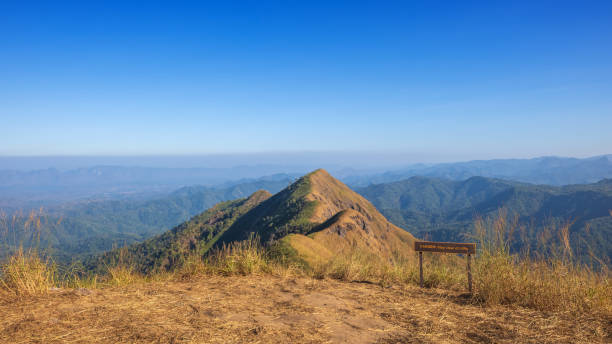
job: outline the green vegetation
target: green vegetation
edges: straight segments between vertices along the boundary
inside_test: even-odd
[[[42,248],[60,262],[68,264],[73,261],[110,250],[117,246],[129,245],[144,240],[174,227],[220,202],[245,197],[260,189],[276,192],[287,186],[289,180],[264,180],[239,184],[224,188],[213,188],[198,186],[182,188],[163,198],[145,201],[118,200],[110,201],[92,201],[65,207],[61,209],[39,210],[27,213],[4,214],[0,212],[0,258],[5,257],[20,246],[27,248]],[[33,230],[32,222],[33,218],[40,222],[40,228]]]
[[[117,249],[85,262],[88,269],[96,271],[104,271],[108,265],[116,265],[121,257],[128,256],[136,271],[147,273],[154,271],[166,271],[182,265],[191,256],[203,257],[213,248],[219,248],[234,242],[242,241],[255,237],[269,244],[291,233],[307,233],[318,224],[309,221],[317,202],[309,201],[305,198],[311,192],[311,184],[308,176],[305,176],[271,198],[269,193],[257,192],[248,198],[220,203],[201,214],[163,234],[123,249]]]
[[[562,225],[567,221],[573,221],[569,227],[569,237],[573,254],[583,262],[597,265],[610,264],[612,257],[612,217],[609,212],[612,208],[612,178],[593,184],[558,187],[535,185],[478,177],[474,177],[462,182],[422,177],[415,177],[404,181],[386,184],[374,185],[357,190],[374,204],[390,221],[421,238],[439,241],[464,241],[469,239],[474,230],[474,216],[490,217],[495,216],[500,208],[504,208],[511,218],[517,217],[519,228],[512,235],[510,242],[511,249],[516,252],[524,251],[541,252],[549,241],[560,243],[558,236],[548,229]]]
[[[237,219],[262,201],[271,195],[264,191],[255,192],[251,197],[232,201],[222,202],[201,214],[163,234],[131,246],[113,250],[90,260],[86,264],[91,270],[102,271],[108,266],[119,265],[124,261],[129,261],[131,267],[140,272],[147,273],[160,270],[164,271],[169,270],[184,263],[188,256],[193,255],[202,256],[207,253],[220,237]]]
[[[220,239],[220,243],[229,243],[235,241],[245,240],[254,235],[258,236],[264,243],[270,243],[287,235],[293,233],[305,234],[311,231],[317,224],[310,221],[312,215],[316,206],[316,201],[310,201],[306,197],[310,192],[312,187],[308,174],[285,189],[273,196],[265,202],[259,205],[239,219],[236,222]]]

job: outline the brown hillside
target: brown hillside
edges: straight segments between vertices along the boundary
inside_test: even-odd
[[[324,258],[329,255],[326,251],[339,252],[355,248],[384,257],[389,257],[393,255],[412,256],[415,238],[411,234],[392,224],[368,201],[336,179],[323,169],[319,169],[305,176],[309,180],[310,192],[304,197],[315,204],[314,209],[310,217],[310,221],[319,224],[305,237],[299,234],[288,237],[286,241],[301,255],[308,260],[315,258]],[[327,248],[319,250],[324,257],[313,256],[313,248],[317,246]],[[308,243],[308,239],[317,243]],[[308,250],[304,250],[307,245]]]

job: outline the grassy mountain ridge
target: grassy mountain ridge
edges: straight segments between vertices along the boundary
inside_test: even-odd
[[[333,253],[355,248],[385,256],[391,256],[398,253],[407,254],[413,251],[414,238],[407,232],[393,225],[384,218],[371,203],[323,170],[320,169],[306,175],[286,189],[257,206],[234,224],[220,240],[227,242],[246,239],[250,235],[257,234],[265,243],[278,239],[308,264],[323,259],[319,252],[324,252],[322,256],[328,256],[327,252]]]

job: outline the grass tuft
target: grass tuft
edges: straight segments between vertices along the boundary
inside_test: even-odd
[[[111,286],[115,286],[119,287],[129,285],[141,280],[140,276],[135,273],[134,269],[130,266],[118,265],[118,266],[107,267],[108,273],[105,283]]]
[[[50,260],[46,260],[40,257],[39,253],[35,250],[24,251],[21,246],[6,262],[0,265],[0,287],[4,292],[18,297],[29,296],[35,296],[45,294],[49,291],[49,289],[55,286],[56,278],[56,267]]]
[[[262,247],[258,237],[252,237],[247,240],[223,245],[220,249],[215,250],[211,253],[206,262],[208,264],[211,271],[225,275],[246,275],[250,274],[270,271],[270,261],[267,250]]]

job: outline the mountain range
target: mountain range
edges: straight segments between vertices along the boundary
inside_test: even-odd
[[[477,160],[465,162],[432,164],[418,164],[399,169],[377,174],[353,176],[348,176],[342,180],[354,187],[361,187],[373,184],[387,183],[406,179],[415,176],[419,176],[457,180],[463,180],[476,176],[512,180],[535,184],[561,185],[593,183],[606,178],[612,178],[612,155],[602,155],[583,159],[558,157],[542,157],[530,159],[511,159]]]
[[[148,199],[159,198],[181,187],[193,185],[204,185],[210,187],[219,187],[225,183],[242,183],[270,175],[296,178],[313,168],[300,165],[260,165],[208,168],[149,167],[125,165],[131,163],[146,163],[148,159],[124,159],[116,160],[124,165],[95,165],[65,170],[53,168],[33,170],[0,169],[0,209],[11,211],[22,209],[55,206],[63,203],[87,200]],[[405,165],[400,159],[391,167],[374,171],[370,169],[356,169],[328,163],[329,169],[342,181],[352,187],[360,187],[403,180],[413,176],[423,176],[456,180],[464,180],[473,176],[506,179],[538,184],[558,185],[592,183],[605,178],[612,178],[612,155],[603,155],[584,159],[555,157],[543,157],[531,159],[514,159],[482,160],[450,163]],[[22,159],[0,158],[0,167],[19,166]],[[57,159],[48,161],[41,158],[45,164],[62,162]],[[103,161],[94,159],[89,163]]]
[[[593,255],[608,262],[612,261],[612,179],[605,179],[593,184],[570,185],[560,187],[544,185],[536,185],[504,180],[480,177],[474,177],[461,181],[423,177],[413,177],[402,181],[373,185],[356,190],[375,205],[390,221],[420,237],[438,241],[467,241],[474,232],[474,219],[478,216],[486,218],[497,216],[500,209],[504,209],[511,217],[517,216],[520,223],[525,226],[528,242],[520,244],[514,240],[515,249],[526,249],[525,244],[532,250],[537,250],[538,236],[543,230],[561,226],[570,221],[570,240],[574,253],[585,260]],[[552,239],[557,239],[557,235],[553,233]]]

